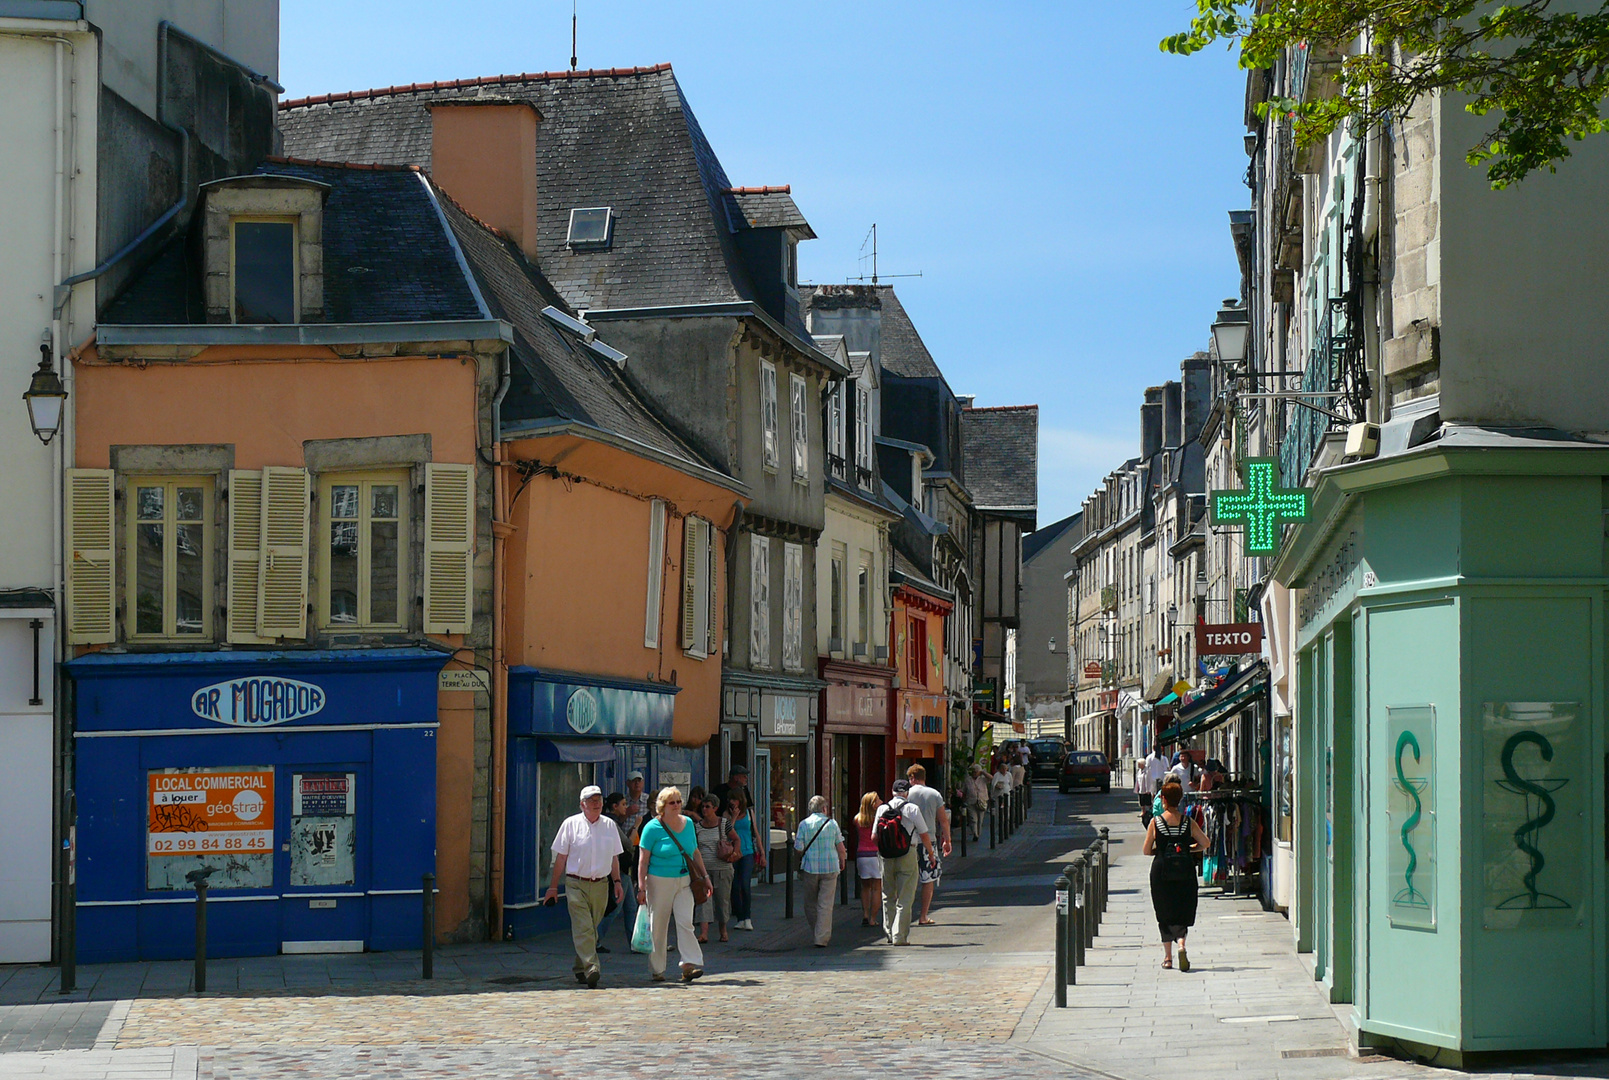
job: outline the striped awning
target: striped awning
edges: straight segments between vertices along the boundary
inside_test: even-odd
[[[1171,743],[1200,734],[1230,720],[1249,706],[1266,697],[1268,685],[1268,671],[1265,663],[1260,660],[1249,667],[1233,675],[1221,686],[1179,710],[1174,723],[1160,734],[1158,743]]]

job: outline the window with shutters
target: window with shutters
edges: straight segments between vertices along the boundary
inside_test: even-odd
[[[810,424],[808,405],[807,385],[805,379],[797,374],[790,374],[790,410],[792,441],[792,465],[794,482],[807,485],[809,481],[809,444],[808,435]]]
[[[784,591],[782,660],[785,670],[798,671],[803,669],[803,546],[798,544],[784,543]]]
[[[834,544],[830,564],[830,625],[829,634],[831,651],[842,652],[844,648],[845,632],[845,601],[847,552],[842,544]]]
[[[771,663],[769,591],[770,587],[770,543],[767,537],[751,534],[750,539],[751,565],[750,602],[750,665],[756,668],[770,668]]]
[[[906,672],[911,688],[916,689],[926,687],[929,660],[927,643],[928,631],[926,616],[910,615],[908,620]]]
[[[763,437],[763,465],[769,471],[776,471],[780,466],[780,442],[778,408],[777,370],[775,365],[766,361],[760,361],[760,400]]]
[[[841,380],[835,383],[829,396],[826,414],[827,455],[828,470],[832,476],[841,480],[845,479],[847,474],[847,436],[846,381]]]
[[[335,631],[354,629],[405,629],[408,621],[407,591],[410,538],[409,474],[405,471],[320,476],[319,487],[318,568],[320,625]]]
[[[873,594],[871,586],[871,561],[869,553],[861,551],[857,575],[857,613],[858,621],[855,640],[862,648],[856,651],[863,655],[870,640],[872,623],[874,618],[873,603]]]
[[[130,477],[126,479],[127,528],[126,632],[131,639],[204,641],[210,638],[212,627],[213,499],[215,482],[209,477]]]
[[[715,582],[715,567],[713,551],[714,526],[706,520],[695,516],[687,516],[683,524],[682,594],[682,648],[689,655],[701,660],[714,653],[717,635],[713,626],[715,608],[712,599]]]
[[[870,388],[857,383],[855,408],[856,420],[855,451],[858,484],[863,487],[870,488],[873,475],[873,443]]]
[[[655,499],[650,501],[650,519],[646,598],[645,633],[644,644],[646,648],[658,648],[661,630],[666,542],[667,505],[663,500]]]

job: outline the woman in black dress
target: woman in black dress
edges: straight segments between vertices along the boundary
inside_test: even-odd
[[[1195,855],[1206,850],[1208,841],[1202,829],[1186,816],[1182,808],[1183,790],[1177,779],[1170,777],[1160,789],[1164,812],[1151,820],[1142,853],[1154,856],[1150,879],[1153,904],[1163,944],[1163,968],[1173,968],[1172,951],[1173,941],[1179,942],[1179,970],[1189,971],[1189,962],[1185,947],[1186,934],[1195,921],[1198,896]]]

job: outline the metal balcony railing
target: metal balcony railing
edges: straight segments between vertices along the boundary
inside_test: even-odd
[[[1322,412],[1294,402],[1284,405],[1289,419],[1280,446],[1281,476],[1283,486],[1290,488],[1302,486],[1318,448],[1326,433],[1340,422]],[[1323,315],[1316,330],[1301,384],[1301,391],[1312,393],[1332,392],[1341,389],[1341,358],[1346,346],[1344,305],[1339,298],[1326,303]],[[1309,398],[1313,403],[1329,408],[1334,398]]]

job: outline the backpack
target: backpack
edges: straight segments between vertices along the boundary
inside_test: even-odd
[[[896,859],[908,854],[911,849],[911,838],[903,823],[902,810],[906,800],[901,800],[897,805],[892,802],[886,805],[879,815],[875,824],[875,835],[878,852],[883,858]]]

